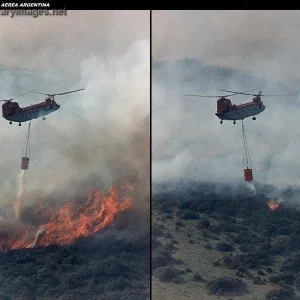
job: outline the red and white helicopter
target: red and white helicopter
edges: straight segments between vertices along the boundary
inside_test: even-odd
[[[265,96],[276,97],[291,96],[295,95],[262,95],[262,90],[258,94],[254,94],[246,93],[254,90],[250,90],[243,92],[238,92],[226,90],[219,90],[221,91],[233,93],[232,94],[220,96],[212,96],[190,95],[185,96],[200,97],[208,97],[219,98],[217,101],[217,112],[214,114],[221,120],[220,123],[222,124],[224,120],[231,120],[235,125],[237,120],[244,120],[244,119],[252,116],[252,120],[257,120],[255,116],[263,112],[266,108],[266,107],[261,100],[261,97]],[[252,102],[245,103],[238,105],[232,104],[231,100],[225,97],[233,96],[234,95],[248,95],[253,96]]]
[[[67,94],[83,90],[85,89],[78,89],[75,90],[57,94],[47,94],[38,92],[35,90],[27,90],[28,92],[14,98],[6,100],[0,100],[1,101],[6,102],[2,106],[2,117],[9,121],[10,125],[13,122],[18,122],[20,127],[22,122],[26,122],[41,117],[45,120],[45,116],[52,113],[56,111],[60,108],[60,105],[55,102],[54,96]],[[39,103],[25,107],[20,107],[18,103],[11,101],[17,98],[25,95],[31,92],[41,94],[47,96],[44,102]],[[27,89],[19,88],[25,90]]]

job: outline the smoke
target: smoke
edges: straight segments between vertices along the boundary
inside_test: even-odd
[[[85,87],[85,91],[63,96],[57,96],[56,101],[62,106],[58,111],[47,116],[45,121],[38,119],[31,123],[30,157],[30,165],[26,173],[26,193],[23,199],[23,207],[31,205],[36,202],[68,201],[76,196],[85,196],[94,185],[106,191],[111,186],[127,180],[135,189],[136,194],[133,200],[133,207],[137,207],[145,213],[149,213],[149,179],[145,174],[149,173],[150,151],[148,147],[150,136],[149,116],[150,112],[150,13],[146,11],[107,11],[101,12],[76,11],[68,12],[68,16],[54,18],[51,23],[47,17],[39,17],[34,20],[17,17],[13,20],[1,19],[1,24],[17,38],[12,40],[9,34],[1,33],[1,48],[6,54],[2,59],[1,82],[3,87],[0,97],[6,99],[22,93],[16,86],[48,93],[58,93]],[[15,191],[14,178],[19,171],[19,165],[25,141],[27,126],[10,125],[3,118],[0,139],[2,144],[0,165],[2,169],[0,180],[0,205],[4,209],[11,205]],[[24,106],[43,101],[43,96],[34,94],[18,99],[20,104]],[[21,47],[16,41],[23,33],[26,37]]]
[[[18,221],[20,218],[20,217],[22,201],[24,194],[24,178],[25,172],[26,171],[22,170],[21,171],[17,178],[17,194],[14,206],[15,217]]]
[[[27,246],[27,248],[33,248],[37,246],[40,239],[46,232],[44,228],[42,228],[38,230],[35,236],[33,243]]]
[[[215,115],[217,98],[194,98],[184,96],[188,94],[217,95],[224,94],[217,89],[243,91],[253,89],[262,89],[263,94],[297,94],[296,86],[300,81],[297,63],[292,54],[298,49],[295,38],[299,25],[298,12],[254,11],[192,11],[174,12],[154,11],[153,16],[153,98],[152,102],[153,180],[157,182],[161,181],[196,180],[234,183],[243,181],[242,161],[243,153],[242,134],[240,122],[235,125],[228,121],[221,124]],[[289,185],[300,185],[300,169],[298,165],[299,133],[295,129],[300,118],[299,109],[299,98],[295,97],[262,97],[266,110],[254,121],[249,118],[244,121],[253,170],[254,184],[270,184],[280,188]],[[253,97],[240,95],[229,97],[234,105],[250,101]]]
[[[299,61],[297,57],[299,45],[298,33],[300,25],[299,21],[300,11],[257,10],[253,11],[229,11],[206,11],[154,11],[152,15],[152,22],[153,54],[154,60],[169,60],[189,58],[195,58],[203,60],[208,64],[232,68],[264,78],[270,78],[293,85],[299,85]]]
[[[257,191],[256,190],[256,186],[255,188],[254,182],[246,182],[246,187],[254,194],[252,195],[256,195]]]

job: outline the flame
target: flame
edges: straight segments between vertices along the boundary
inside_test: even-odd
[[[275,211],[279,206],[281,204],[277,202],[278,201],[272,200],[270,201],[269,201],[267,205],[268,205],[268,206],[271,211]]]
[[[96,188],[91,190],[85,203],[80,205],[74,201],[67,202],[59,210],[43,209],[37,209],[34,214],[48,220],[39,228],[26,226],[22,226],[18,229],[17,238],[8,238],[4,240],[0,238],[0,243],[3,249],[15,249],[32,248],[38,245],[45,246],[54,244],[59,245],[64,245],[71,244],[79,238],[92,236],[113,222],[116,214],[129,208],[132,204],[132,198],[126,195],[134,189],[127,183],[120,186],[120,191],[113,187],[109,188],[107,197],[103,192]]]

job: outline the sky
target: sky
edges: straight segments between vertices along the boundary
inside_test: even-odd
[[[152,52],[154,61],[168,61],[169,65],[165,67],[161,71],[153,72],[152,128],[153,154],[153,181],[193,179],[200,180],[238,182],[243,179],[241,123],[224,122],[221,126],[215,114],[217,100],[208,98],[187,98],[186,94],[220,95],[219,88],[241,91],[259,88],[266,94],[290,94],[299,91],[300,81],[300,62],[299,58],[300,42],[300,11],[152,11]],[[300,168],[298,150],[300,146],[298,129],[300,116],[298,95],[294,97],[266,97],[262,99],[267,108],[265,112],[257,116],[257,120],[246,119],[245,124],[255,181],[279,186],[300,185]],[[213,75],[206,69],[191,65],[189,69],[173,62],[185,58],[201,60],[204,66],[223,68],[230,68],[236,75],[239,70],[243,76],[231,75],[224,78]],[[251,101],[251,97],[243,96],[231,97],[233,103],[238,104]],[[245,74],[255,77],[257,80],[250,80]]]
[[[25,194],[24,205],[57,197],[67,201],[82,190],[84,195],[93,184],[105,189],[122,181],[132,179],[132,185],[149,187],[149,180],[143,184],[145,169],[149,170],[149,155],[142,158],[135,152],[138,144],[144,144],[144,138],[149,136],[150,126],[141,126],[150,115],[150,11],[67,11],[67,16],[40,16],[36,18],[29,16],[1,16],[0,21],[1,31],[0,35],[1,73],[1,84],[0,99],[7,99],[23,93],[17,86],[28,89],[34,89],[46,93],[59,93],[84,87],[85,91],[63,96],[57,96],[56,101],[62,106],[58,111],[47,116],[45,122],[41,119],[34,120],[31,125],[30,156],[29,168],[25,175]],[[9,125],[8,121],[2,118],[0,138],[1,145],[0,210],[10,206],[16,195],[16,180],[20,170],[21,159],[28,127],[28,123]],[[36,94],[30,94],[18,99],[19,105],[24,106],[44,101],[44,96]],[[136,135],[143,138],[136,139]]]
[[[195,11],[153,11],[152,51],[154,60],[171,60],[179,58],[196,58],[204,60],[208,63],[239,69],[248,72],[253,72],[261,76],[270,76],[270,68],[272,68],[272,77],[284,81],[288,80],[291,85],[300,83],[298,73],[300,62],[298,58],[300,19],[300,11],[238,11],[217,11]]]

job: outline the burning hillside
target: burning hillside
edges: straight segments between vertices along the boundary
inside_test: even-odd
[[[36,189],[31,173],[21,172],[17,179],[16,188],[10,191],[17,192],[15,201],[4,206],[3,213],[6,219],[0,220],[0,263],[0,299],[17,300],[37,300],[70,299],[74,300],[91,299],[149,299],[150,289],[150,236],[149,191],[150,181],[149,177],[150,157],[149,116],[120,141],[113,141],[102,134],[101,145],[95,145],[99,138],[88,134],[85,143],[78,143],[67,149],[68,159],[79,168],[67,171],[65,176],[52,175],[52,180],[47,180],[44,174],[39,174],[47,184]],[[85,155],[86,160],[78,159],[74,152]],[[113,185],[107,190],[102,187]],[[52,174],[62,174],[56,172],[51,169]],[[120,185],[125,180],[129,182]],[[93,184],[95,188],[89,189]],[[93,152],[90,156],[91,148]]]
[[[71,244],[79,238],[92,236],[113,222],[116,214],[129,208],[132,204],[131,192],[134,190],[127,182],[118,189],[111,187],[107,195],[97,188],[93,188],[90,192],[85,202],[81,202],[71,201],[66,203],[57,210],[48,208],[37,207],[33,208],[33,218],[39,219],[39,227],[21,223],[13,232],[2,231],[0,239],[2,250],[28,248],[37,246],[60,245],[64,245]]]

